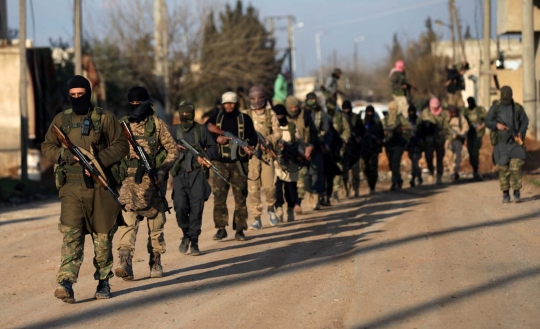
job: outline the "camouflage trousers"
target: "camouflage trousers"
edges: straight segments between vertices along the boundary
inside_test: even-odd
[[[511,158],[509,164],[504,166],[498,165],[500,187],[502,191],[509,191],[511,187],[514,191],[522,189],[522,169],[524,162],[523,160],[515,158]]]
[[[64,280],[70,281],[73,283],[77,283],[78,274],[84,258],[85,229],[81,227],[77,228],[68,227],[58,223],[59,230],[63,235],[63,241],[61,251],[61,264],[56,277],[57,282],[60,283]],[[94,277],[95,280],[104,280],[114,276],[111,270],[113,266],[112,240],[117,228],[115,224],[109,233],[95,233],[91,234],[94,247],[94,256],[93,263],[95,268]]]
[[[275,193],[275,171],[273,162],[270,162],[270,166],[263,163],[257,158],[254,157],[249,160],[248,189],[248,201],[249,209],[254,217],[260,217],[262,213],[263,207],[261,199],[261,188],[265,193],[266,204],[268,208],[273,208],[276,200]]]
[[[482,139],[481,137],[477,137],[475,138],[467,138],[467,147],[469,155],[469,160],[474,172],[478,172],[479,164],[479,160],[480,150],[482,146]]]
[[[303,166],[305,167],[301,168],[298,174],[297,188],[298,200],[298,204],[300,204],[305,195],[305,178],[308,171],[308,166]]]
[[[148,236],[147,250],[149,254],[158,253],[163,254],[166,250],[166,246],[163,233],[166,220],[165,214],[162,211],[152,218],[147,218]],[[124,219],[127,226],[120,226],[118,230],[118,235],[120,236],[118,250],[130,251],[132,257],[135,250],[136,238],[140,222],[144,220],[145,217],[136,213],[138,212],[128,212]]]
[[[339,162],[337,162],[337,165],[342,172],[342,173],[343,174],[334,176],[333,181],[332,192],[336,192],[337,193],[341,189],[343,180],[344,170],[343,164]]]
[[[393,98],[397,105],[398,114],[399,113],[401,113],[404,117],[408,117],[408,109],[409,105],[406,96],[403,96],[393,95]]]
[[[465,107],[465,103],[464,103],[461,90],[459,90],[454,93],[448,93],[447,96],[447,105],[451,105],[456,106],[460,108]]]
[[[447,153],[448,159],[449,168],[450,172],[457,173],[459,173],[460,169],[461,161],[461,157],[463,145],[463,141],[460,139],[454,139],[450,141],[449,148],[449,152]]]
[[[236,163],[225,163],[217,161],[214,163],[220,172],[231,184],[229,185],[218,176],[214,174],[212,187],[214,198],[214,220],[216,228],[223,228],[228,226],[229,216],[227,205],[227,197],[231,185],[235,202],[234,219],[233,218],[235,230],[247,230],[247,221],[248,213],[246,204],[246,200],[248,193],[247,177],[242,176]],[[244,172],[247,172],[248,163],[241,163]]]
[[[349,188],[350,175],[351,173],[352,179],[352,187],[354,191],[358,191],[360,183],[360,161],[356,161],[350,168],[344,168],[343,179],[346,188]]]

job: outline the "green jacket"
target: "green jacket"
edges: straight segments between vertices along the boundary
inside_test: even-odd
[[[447,110],[443,110],[437,117],[433,115],[429,108],[425,108],[422,112],[419,117],[417,126],[419,130],[424,130],[426,125],[427,127],[430,123],[436,127],[435,134],[425,136],[425,143],[429,145],[444,143],[448,139],[452,138],[452,134],[449,123],[450,119],[449,114]]]
[[[339,134],[345,145],[348,142],[351,136],[351,132],[349,123],[342,112],[340,111],[336,111],[332,118],[334,128]]]
[[[392,94],[398,96],[405,96],[405,90],[402,85],[409,83],[407,82],[406,73],[404,72],[394,71],[391,76],[390,78],[392,87]]]
[[[485,108],[481,106],[477,106],[473,109],[466,108],[462,110],[462,113],[468,122],[470,127],[470,131],[469,136],[475,135],[476,137],[481,138],[485,135],[486,130],[485,125],[482,129],[478,130],[477,127],[485,123],[487,112]]]
[[[280,102],[284,103],[288,95],[288,85],[287,81],[283,75],[282,74],[278,74],[274,85],[274,94],[273,99]]]
[[[408,143],[411,137],[412,132],[413,128],[409,121],[400,113],[396,113],[393,118],[390,114],[385,116],[382,123],[386,134],[384,141],[387,147],[397,146],[401,146],[405,147]]]

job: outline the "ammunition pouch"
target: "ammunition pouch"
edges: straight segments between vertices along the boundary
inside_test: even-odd
[[[54,166],[54,170],[55,184],[57,189],[60,189],[66,183],[67,179],[64,166],[62,165],[55,164]]]

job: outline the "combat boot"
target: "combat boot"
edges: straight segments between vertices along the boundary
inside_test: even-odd
[[[75,303],[74,295],[74,291],[72,287],[72,282],[71,282],[67,280],[63,280],[56,289],[54,293],[54,296],[59,299],[66,303]]]
[[[159,253],[153,252],[155,253],[150,254],[150,259],[149,263],[150,269],[150,277],[153,278],[161,278],[163,275],[163,271],[161,263],[161,254]]]
[[[99,280],[99,281],[95,295],[95,299],[109,299],[111,294],[110,291],[110,287],[108,279],[104,280]]]
[[[283,207],[276,207],[276,215],[278,218],[279,222],[283,222],[283,215],[284,217]]]
[[[339,203],[339,197],[338,192],[333,192],[332,197],[331,199],[333,203]]]
[[[455,172],[453,176],[454,181],[459,181],[460,177],[459,173],[457,172]]]
[[[116,276],[121,278],[126,281],[132,281],[134,278],[133,270],[132,265],[132,258],[131,251],[125,250],[120,250],[118,255],[119,259],[118,267],[115,270],[115,274]]]
[[[214,236],[213,239],[216,240],[222,240],[228,236],[227,232],[225,228],[219,228],[217,232]]]
[[[503,197],[502,202],[505,203],[510,203],[511,201],[509,193],[509,191],[504,191],[503,193]]]
[[[358,198],[359,196],[359,190],[360,189],[356,188],[354,190],[354,198]]]
[[[262,222],[260,216],[254,218],[254,222],[252,224],[249,228],[251,230],[258,230],[262,228]]]
[[[478,172],[474,172],[473,175],[473,180],[476,181],[481,181],[483,180],[481,176],[480,176]]]
[[[413,176],[409,183],[411,188],[415,187],[416,183],[415,185],[415,176]]]
[[[443,184],[442,177],[441,175],[437,175],[436,185],[437,183],[437,185],[441,185]]]
[[[520,191],[518,190],[514,190],[513,197],[514,195],[514,202],[517,203],[521,203],[522,201],[520,194]]]
[[[198,246],[198,237],[196,238],[191,238],[190,243],[191,241],[191,247],[189,255],[194,256],[200,256],[201,254],[201,253]]]
[[[391,191],[396,191],[397,189],[397,184],[396,183],[392,183],[390,190]]]
[[[267,210],[268,212],[270,224],[273,226],[277,226],[279,224],[279,220],[278,217],[275,212],[273,206],[269,206]]]
[[[421,186],[423,183],[423,179],[421,175],[421,173],[418,177],[418,186]]]
[[[287,222],[293,222],[295,219],[295,213],[294,208],[289,207],[287,210]]]
[[[190,237],[188,236],[184,236],[181,241],[181,243],[179,246],[179,252],[183,254],[187,254],[190,244]]]
[[[240,231],[237,231],[235,235],[235,239],[238,241],[247,241],[247,239],[243,232],[243,230],[238,230]]]

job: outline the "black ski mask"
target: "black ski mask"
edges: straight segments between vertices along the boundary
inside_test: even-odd
[[[90,82],[84,77],[79,75],[75,75],[72,79],[69,80],[68,85],[68,90],[75,88],[85,88],[85,94],[80,97],[75,98],[68,94],[72,107],[73,111],[78,115],[84,115],[88,113],[91,106],[91,95],[92,97]]]
[[[140,122],[144,120],[147,116],[153,114],[152,103],[148,92],[145,88],[138,86],[131,88],[128,92],[127,98],[131,109],[129,116],[129,120],[132,122]],[[142,102],[138,104],[131,104],[131,102]]]
[[[284,105],[278,104],[275,106],[274,107],[274,111],[278,117],[278,119],[279,125],[282,127],[287,126],[288,122],[287,117],[287,110]],[[282,117],[283,118],[279,118],[281,115]]]
[[[468,97],[467,100],[468,104],[468,108],[471,110],[475,109],[477,105],[476,106],[476,102],[474,98],[472,97]]]

